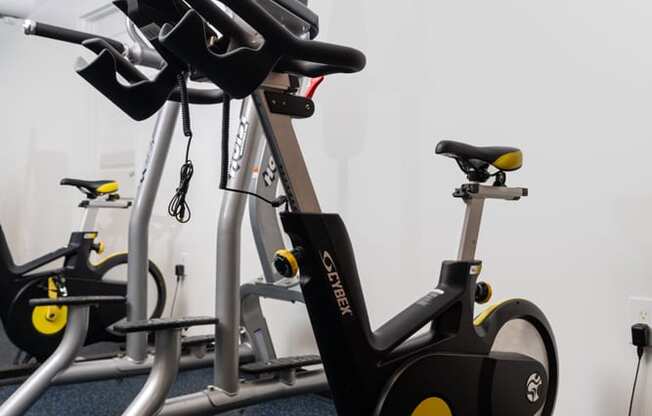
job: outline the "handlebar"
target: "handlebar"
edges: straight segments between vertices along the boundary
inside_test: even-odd
[[[142,120],[156,113],[166,100],[181,101],[182,99],[179,89],[177,76],[181,71],[167,63],[153,50],[143,43],[139,43],[132,48],[128,48],[121,42],[109,38],[28,20],[24,24],[25,33],[70,43],[82,45],[98,56],[90,64],[79,58],[77,62],[77,72],[96,89],[132,118],[136,120]],[[223,102],[224,94],[220,89],[192,89],[187,89],[189,104],[217,104]],[[128,58],[136,58],[137,63],[161,70],[153,80],[145,76]],[[121,75],[128,84],[128,86],[118,81],[117,74]]]
[[[198,68],[214,83],[235,98],[242,98],[250,94],[263,83],[266,77],[274,70],[282,70],[312,77],[337,73],[353,73],[361,71],[367,65],[364,53],[352,48],[323,42],[304,39],[291,32],[268,11],[253,0],[221,0],[225,4],[265,39],[264,45],[258,46],[254,43],[236,44],[234,49],[220,54],[208,47],[205,31],[207,22],[225,33],[237,33],[239,39],[243,37],[244,29],[234,27],[234,20],[225,21],[231,18],[210,0],[186,0],[193,8],[174,26],[167,24],[162,27],[158,40],[163,46],[188,63]]]
[[[221,0],[225,4],[248,23],[264,37],[267,42],[275,43],[280,48],[285,51],[284,55],[288,58],[328,66],[332,68],[338,68],[338,72],[347,73],[360,72],[366,66],[366,59],[363,53],[352,48],[323,42],[301,39],[289,31],[266,10],[253,0]]]
[[[85,41],[92,39],[101,39],[110,44],[113,48],[122,53],[127,49],[124,44],[116,40],[109,38],[74,30],[47,24],[30,20],[25,20],[23,27],[26,35],[33,35],[80,45]]]

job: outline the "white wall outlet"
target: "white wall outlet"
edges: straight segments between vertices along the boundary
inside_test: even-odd
[[[183,265],[184,267],[185,276],[184,277],[189,275],[189,264],[188,266],[189,253],[184,251],[177,253],[175,265]]]
[[[632,325],[638,323],[643,323],[652,326],[652,298],[642,297],[629,297],[629,310],[630,322]]]

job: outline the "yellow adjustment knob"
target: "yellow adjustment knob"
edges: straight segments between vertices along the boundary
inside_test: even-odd
[[[299,270],[299,264],[296,256],[294,250],[283,249],[276,251],[274,259],[274,266],[278,273],[283,276],[289,278],[296,276]]]
[[[66,306],[59,307],[55,306],[38,306],[33,309],[32,314],[32,324],[36,331],[42,334],[51,335],[58,333],[64,329],[67,323],[68,310]],[[53,278],[48,278],[48,298],[53,299],[58,298],[59,290],[56,280]]]
[[[105,246],[104,242],[100,241],[92,245],[92,250],[96,252],[96,253],[100,255],[104,253],[106,247]]]
[[[60,332],[66,327],[68,311],[66,306],[59,307],[55,306],[38,306],[33,309],[32,316],[32,324],[36,331],[45,335],[52,335]]]

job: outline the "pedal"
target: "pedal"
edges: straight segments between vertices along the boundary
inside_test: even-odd
[[[244,372],[249,374],[256,375],[267,373],[274,373],[300,369],[301,367],[321,364],[321,358],[317,355],[305,355],[307,356],[287,357],[266,361],[247,364],[241,366],[240,369]]]

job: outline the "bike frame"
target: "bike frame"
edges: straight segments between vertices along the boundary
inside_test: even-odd
[[[501,324],[489,329],[474,327],[473,314],[477,278],[482,269],[475,255],[485,199],[517,200],[527,195],[527,190],[521,188],[491,187],[474,184],[465,185],[458,190],[467,207],[457,261],[443,262],[439,285],[375,331],[371,329],[351,243],[345,227],[339,215],[322,213],[289,115],[271,112],[265,92],[271,88],[266,84],[252,95],[269,147],[278,166],[291,211],[280,213],[283,227],[290,237],[295,248],[301,248],[301,287],[320,351],[340,414],[371,414],[386,384],[406,362],[429,353],[448,351],[470,354],[487,354]],[[519,301],[513,307],[539,325],[547,325],[547,321],[537,308],[525,301]],[[554,339],[544,339],[551,357],[556,357]],[[431,331],[411,339],[418,331],[431,324]],[[365,377],[365,391],[361,391],[358,379]],[[550,327],[545,327],[544,334],[552,334]],[[554,373],[552,383],[557,383]],[[470,187],[472,191],[462,192]]]

